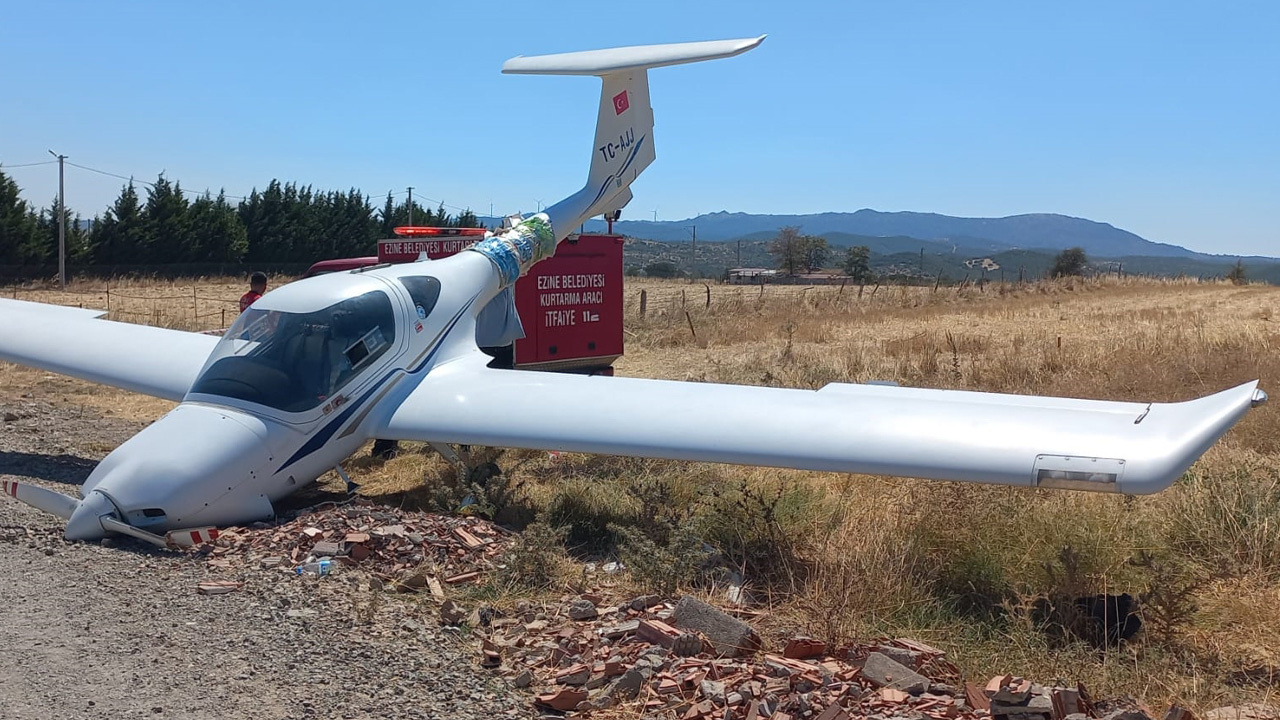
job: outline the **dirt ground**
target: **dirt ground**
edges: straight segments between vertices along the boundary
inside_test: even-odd
[[[255,568],[231,575],[247,584],[241,592],[212,597],[196,595],[196,583],[214,573],[202,562],[123,543],[114,547],[64,543],[58,519],[0,497],[0,667],[0,719],[154,717],[528,717],[528,695],[511,691],[476,665],[476,645],[440,628],[431,608],[367,588],[367,578],[352,572],[311,581]],[[1273,320],[1280,294],[1273,286],[1127,281],[934,291],[928,288],[845,289],[713,287],[710,305],[695,284],[646,282],[627,285],[627,355],[617,365],[619,375],[814,388],[830,383],[893,379],[917,386],[1138,400],[1180,401],[1259,377],[1269,391],[1280,382],[1280,333]],[[901,617],[895,630],[943,648],[975,678],[1006,672],[1081,680],[1103,693],[1127,693],[1158,706],[1173,702],[1197,709],[1241,702],[1274,702],[1274,684],[1240,686],[1234,678],[1257,668],[1255,648],[1271,659],[1280,633],[1276,607],[1274,498],[1253,493],[1252,473],[1275,467],[1280,441],[1275,402],[1250,414],[1196,466],[1199,481],[1116,508],[1117,498],[1071,494],[1003,495],[866,478],[712,466],[721,486],[747,482],[768,488],[779,477],[814,490],[841,512],[839,542],[811,558],[820,571],[791,604],[773,608],[813,634],[840,618],[840,632],[870,632],[879,609],[946,595],[921,586],[904,569],[920,499],[959,503],[936,546],[991,553],[1002,578],[1028,579],[1065,543],[1092,547],[1105,588],[1141,541],[1162,538],[1166,520],[1203,507],[1192,523],[1217,554],[1182,558],[1231,568],[1234,581],[1196,596],[1200,608],[1179,630],[1177,651],[1151,642],[1100,657],[1045,648],[1031,632],[989,637],[953,617]],[[174,404],[0,362],[0,475],[71,492],[101,458]],[[112,318],[189,329],[216,328],[241,286],[215,280],[182,287],[140,282],[111,289]],[[370,498],[400,498],[449,468],[430,454],[408,453],[394,461],[350,468]],[[567,486],[587,486],[599,470],[583,460],[530,462],[521,476],[544,503]],[[5,291],[18,299],[106,307],[108,298],[92,288],[63,293],[41,289]],[[703,468],[671,463],[653,471],[679,489]],[[1220,485],[1237,476],[1240,505],[1258,516],[1246,523]],[[639,314],[639,291],[647,289],[648,315]],[[786,528],[802,537],[807,525]]]
[[[104,545],[64,542],[59,519],[9,500],[0,504],[0,583],[0,718],[19,720],[42,718],[475,718],[528,716],[527,703],[477,667],[474,652],[411,601],[391,600],[382,607],[355,608],[350,598],[374,594],[348,592],[368,580],[355,571],[314,579],[263,570],[242,571],[243,591],[219,596],[197,595],[196,584],[211,572],[195,557],[155,551],[129,542]],[[102,456],[145,425],[141,420],[106,415],[91,406],[49,398],[36,381],[30,392],[0,400],[0,478],[30,482],[72,493]],[[0,366],[0,374],[25,372],[10,366]],[[81,383],[49,378],[57,386]]]

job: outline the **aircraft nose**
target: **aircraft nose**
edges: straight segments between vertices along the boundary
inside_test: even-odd
[[[105,537],[106,533],[100,521],[101,516],[115,513],[115,507],[107,497],[101,493],[92,490],[78,505],[68,521],[64,535],[67,540],[97,540]]]
[[[267,429],[259,419],[234,411],[192,404],[182,404],[120,446],[97,466],[86,483],[88,493],[101,493],[117,510],[117,519],[130,526],[152,532],[270,517],[274,513],[265,494],[264,471],[271,469],[273,456]]]

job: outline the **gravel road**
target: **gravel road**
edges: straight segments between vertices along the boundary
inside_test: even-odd
[[[354,570],[320,578],[303,578],[262,569],[214,570],[195,557],[156,551],[130,541],[104,545],[64,542],[60,520],[4,497],[0,508],[0,717],[9,720],[56,718],[460,718],[525,717],[533,714],[527,700],[478,667],[475,648],[438,624],[430,608],[413,601],[368,591],[367,578]],[[0,401],[0,478],[28,481],[71,494],[106,452],[141,428],[141,423],[109,417],[83,407],[18,398]],[[196,583],[209,578],[245,581],[244,590],[216,597],[196,594]]]

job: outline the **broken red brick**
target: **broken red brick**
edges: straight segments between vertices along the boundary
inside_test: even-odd
[[[642,620],[637,629],[637,635],[649,643],[660,645],[665,648],[670,648],[681,633],[674,628],[659,620]]]
[[[587,699],[588,691],[571,688],[564,688],[557,692],[544,694],[536,696],[536,702],[554,709],[567,712],[576,708],[578,704]]]
[[[879,690],[880,697],[887,702],[894,703],[904,703],[911,697],[908,693],[887,687],[884,687]]]
[[[815,720],[849,720],[850,716],[842,707],[834,703],[829,705],[819,714]]]
[[[990,710],[990,698],[981,686],[975,683],[966,683],[964,688],[967,702],[975,709],[980,710]]]
[[[1073,689],[1065,688],[1055,688],[1051,691],[1052,711],[1053,720],[1062,720],[1068,715],[1081,712],[1079,697],[1079,692]],[[1165,720],[1195,720],[1189,717],[1184,718],[1166,716]]]
[[[985,692],[988,697],[995,695],[1001,688],[1010,684],[1014,678],[1010,675],[1003,675],[1001,676],[996,676],[990,679],[985,688]]]
[[[204,581],[197,584],[197,589],[200,594],[207,595],[218,595],[238,591],[243,587],[244,583],[233,581]]]
[[[820,640],[806,637],[797,637],[788,641],[783,652],[784,657],[790,659],[804,659],[821,656],[826,652],[826,643]]]
[[[820,672],[818,666],[806,662],[777,655],[768,654],[763,657],[766,662],[771,662],[789,669],[796,673],[804,673],[809,672],[818,674],[820,677]]]
[[[470,533],[465,529],[461,527],[456,527],[453,531],[463,542],[469,549],[475,549],[484,545],[483,541],[480,540]]]
[[[687,674],[681,681],[682,685],[689,688],[697,688],[702,681],[707,677],[707,670],[696,670]]]
[[[946,654],[942,651],[915,640],[903,638],[897,638],[891,642],[904,649],[930,656],[942,656]]]

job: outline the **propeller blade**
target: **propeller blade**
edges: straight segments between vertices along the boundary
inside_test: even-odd
[[[72,514],[78,506],[80,501],[76,498],[53,491],[39,486],[26,483],[21,483],[15,480],[0,481],[0,490],[6,495],[39,509],[67,520],[71,518]]]
[[[185,548],[192,548],[208,543],[212,543],[219,535],[219,530],[211,525],[202,527],[174,530],[167,533],[166,539],[170,547]]]

